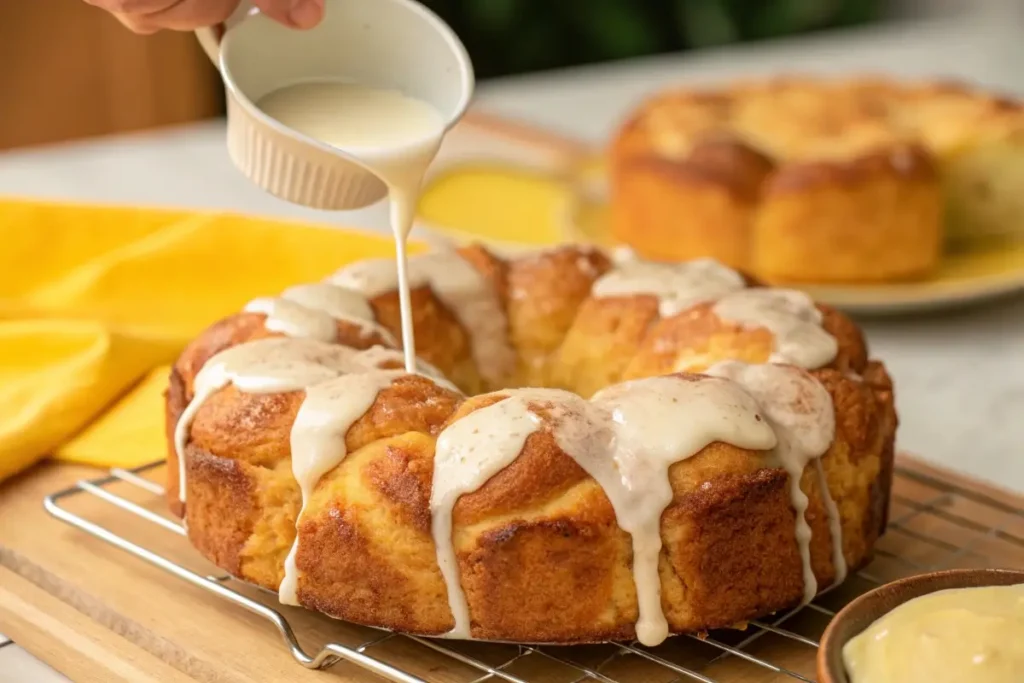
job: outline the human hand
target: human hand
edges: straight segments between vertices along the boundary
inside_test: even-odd
[[[239,4],[239,0],[84,0],[88,3],[109,12],[134,32],[144,34],[153,33],[162,29],[189,31],[204,27],[216,25],[227,19]],[[324,10],[324,0],[252,0],[253,4],[269,17],[291,27],[301,29],[313,28],[321,20]]]

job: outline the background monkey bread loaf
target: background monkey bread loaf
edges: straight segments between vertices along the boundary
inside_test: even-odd
[[[280,599],[350,621],[412,633],[513,641],[572,643],[635,638],[653,645],[669,634],[733,626],[798,604],[865,563],[886,523],[896,423],[891,381],[849,318],[794,291],[768,288],[712,260],[660,264],[629,257],[617,260],[594,248],[565,246],[505,260],[479,247],[415,256],[409,263],[420,375],[402,371],[394,262],[356,262],[322,283],[298,286],[213,325],[185,350],[174,367],[166,405],[170,459],[169,503],[186,518],[189,539],[206,557],[235,576],[279,592]]]
[[[929,274],[939,263],[945,238],[953,241],[1021,234],[1024,212],[1024,107],[1017,102],[951,84],[901,84],[879,79],[837,80],[782,78],[714,88],[664,91],[638,106],[619,130],[609,149],[612,235],[645,257],[672,260],[708,256],[772,282],[874,282],[916,278]]]

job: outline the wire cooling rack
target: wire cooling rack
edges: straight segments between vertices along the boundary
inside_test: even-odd
[[[422,638],[358,626],[359,637],[350,643],[330,642],[307,649],[299,643],[308,638],[283,614],[273,593],[258,591],[226,574],[196,571],[167,555],[165,542],[138,543],[68,507],[69,499],[92,496],[169,534],[187,535],[181,523],[162,514],[164,487],[146,476],[162,465],[162,461],[131,470],[112,469],[107,476],[85,481],[45,498],[44,507],[53,516],[231,604],[262,617],[276,629],[296,663],[311,669],[323,669],[345,660],[387,680],[403,683],[431,683],[430,668],[410,672],[408,647],[421,648],[455,666],[465,682],[551,683],[597,681],[610,683],[698,681],[704,683],[814,681],[814,660],[819,637],[835,611],[858,595],[886,581],[942,568],[1004,566],[1024,567],[1024,511],[1006,503],[911,470],[897,467],[889,530],[877,545],[874,561],[839,588],[826,592],[802,609],[752,622],[746,630],[716,631],[704,637],[678,636],[653,649],[627,642],[584,646],[541,646],[464,642]],[[397,643],[404,648],[403,665],[392,654]],[[182,537],[182,550],[190,548]]]

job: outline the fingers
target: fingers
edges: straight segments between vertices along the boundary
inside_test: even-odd
[[[265,14],[273,19],[293,28],[304,29],[312,28],[320,22],[324,13],[324,0],[253,0],[255,5]]]
[[[167,29],[187,31],[218,24],[231,15],[240,0],[85,0],[89,3],[111,12],[118,20],[136,33],[152,33],[162,29]]]
[[[136,14],[146,14],[160,11],[171,5],[175,4],[175,0],[85,0],[86,3],[115,14],[135,15]]]
[[[167,29],[187,31],[218,24],[227,19],[238,5],[239,0],[85,0],[87,3],[108,11],[129,28],[138,33],[152,33],[161,29]],[[293,28],[304,29],[311,28],[319,23],[324,13],[324,0],[254,0],[254,4],[264,13],[271,18]]]
[[[174,0],[85,0],[86,3],[108,12],[114,16],[123,24],[134,31],[140,33],[150,32],[133,25],[135,16],[159,11],[172,4]]]

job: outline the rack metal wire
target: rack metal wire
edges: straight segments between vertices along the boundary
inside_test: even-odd
[[[402,669],[386,655],[387,645],[401,638],[460,664],[467,672],[466,683],[498,682],[533,683],[531,672],[544,670],[544,679],[568,683],[646,681],[724,683],[724,671],[750,670],[747,680],[814,683],[813,662],[820,634],[837,609],[857,595],[894,578],[943,568],[992,565],[990,557],[1020,557],[1024,567],[1024,511],[910,470],[896,469],[906,494],[894,493],[889,533],[877,544],[875,561],[836,590],[825,592],[804,608],[751,623],[746,631],[724,631],[672,639],[654,649],[627,642],[585,646],[494,645],[485,656],[474,648],[477,644],[405,635],[377,629],[364,629],[368,636],[357,644],[328,643],[316,650],[307,650],[271,592],[246,590],[250,586],[225,574],[202,574],[62,505],[72,497],[93,496],[168,533],[186,536],[183,524],[113,491],[114,485],[128,485],[136,494],[162,499],[164,487],[144,475],[165,464],[161,461],[130,470],[114,468],[106,476],[84,481],[47,497],[43,503],[50,515],[221,599],[264,618],[276,629],[295,662],[309,669],[323,669],[345,660],[387,680],[403,683],[430,683],[429,679]]]

